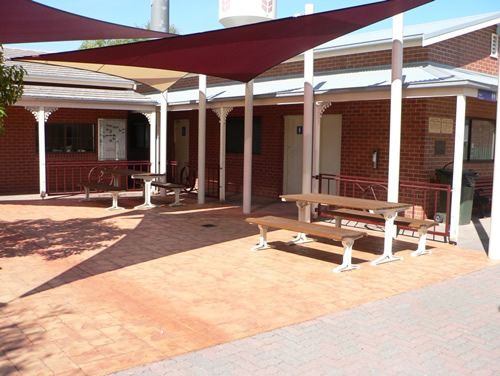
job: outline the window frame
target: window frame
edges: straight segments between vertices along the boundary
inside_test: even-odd
[[[45,123],[45,153],[95,153],[96,149],[95,142],[95,123],[72,123],[68,122],[62,123],[59,122],[55,123]],[[91,127],[88,129],[84,130],[83,127]],[[59,146],[57,143],[56,139],[59,139]],[[61,128],[58,130],[55,128]],[[77,133],[74,136],[73,133]]]
[[[487,162],[494,162],[494,157],[496,145],[495,146],[496,134],[496,124],[495,120],[491,119],[479,118],[472,117],[470,118],[466,118],[465,124],[464,141],[464,153],[463,160],[466,162],[472,162],[476,163]],[[491,158],[486,159],[484,158],[480,159],[476,159],[473,153],[473,138],[474,126],[473,122],[489,122],[493,127],[493,133],[491,136],[492,143]]]

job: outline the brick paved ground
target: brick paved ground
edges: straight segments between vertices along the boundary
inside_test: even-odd
[[[453,320],[449,329],[434,328],[430,313],[438,314],[448,295],[452,301],[462,303],[461,310],[444,304],[442,308],[452,314],[469,312],[470,304],[482,307],[477,315],[471,314],[469,318],[484,317],[498,320],[498,286],[494,284],[477,287],[478,293],[489,294],[481,305],[468,296],[459,294],[462,289],[453,289],[441,299],[425,301],[427,289],[457,281],[468,287],[472,277],[497,271],[499,263],[489,260],[483,252],[471,251],[437,242],[428,242],[433,254],[415,258],[409,255],[416,247],[416,238],[402,237],[394,243],[394,249],[404,260],[372,267],[368,264],[383,250],[382,232],[375,232],[355,244],[352,259],[362,267],[354,272],[335,274],[331,270],[341,262],[342,247],[337,243],[319,242],[290,247],[284,244],[294,235],[286,231],[271,231],[269,236],[276,249],[250,253],[249,248],[258,242],[257,228],[245,222],[240,208],[216,204],[198,205],[194,199],[186,199],[187,206],[175,208],[166,206],[150,210],[132,210],[140,199],[130,198],[119,200],[125,211],[108,213],[110,198],[89,202],[67,199],[0,202],[0,375],[103,375],[167,359],[175,367],[178,355],[184,354],[196,364],[205,365],[207,356],[193,352],[205,348],[211,360],[246,345],[248,353],[240,367],[266,366],[261,374],[279,369],[279,354],[298,337],[296,346],[308,344],[300,357],[288,351],[290,366],[297,364],[296,373],[312,369],[318,353],[336,364],[356,364],[359,354],[367,354],[389,345],[383,356],[389,358],[405,348],[424,350],[413,358],[437,361],[423,334],[453,345],[464,338],[463,348],[469,358],[468,344],[472,342],[485,351],[482,358],[471,358],[466,365],[456,363],[457,368],[478,365],[481,372],[490,370],[485,360],[488,352],[497,357],[499,348],[470,333],[455,337],[454,324],[460,329],[476,328],[477,322]],[[394,331],[393,325],[402,327],[415,342],[411,347],[406,337],[378,344]],[[344,327],[352,336],[336,337],[337,325]],[[278,206],[277,211],[297,214],[293,206]],[[374,310],[375,315],[373,323],[363,313],[363,309]],[[316,333],[325,334],[324,341],[306,339]],[[362,325],[376,328],[373,341]],[[453,350],[439,353],[451,363]],[[227,373],[232,362],[216,365]],[[407,297],[401,304],[390,303],[392,298]],[[382,309],[388,303],[392,311],[388,316]],[[477,327],[491,335],[494,329]],[[406,364],[394,356],[395,365]],[[437,335],[438,329],[447,335]],[[261,213],[267,208],[258,206]]]
[[[500,265],[416,290],[321,317],[302,323],[285,327],[239,340],[182,355],[114,374],[114,376],[149,375],[189,376],[202,375],[490,375],[500,375]]]

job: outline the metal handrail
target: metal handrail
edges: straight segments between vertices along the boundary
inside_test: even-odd
[[[399,186],[399,197],[398,201],[412,204],[411,208],[404,212],[404,216],[418,219],[434,218],[438,215],[444,218],[444,231],[437,229],[436,226],[428,231],[429,234],[440,235],[446,238],[449,237],[449,233],[450,227],[449,223],[451,202],[451,186],[447,184],[407,181],[400,181]],[[344,196],[351,197],[365,198],[377,200],[387,200],[388,180],[355,176],[326,174],[321,174],[317,177],[319,180],[319,192]],[[327,212],[321,210],[321,205],[318,209],[318,215],[328,216]],[[416,230],[404,227],[414,232]]]

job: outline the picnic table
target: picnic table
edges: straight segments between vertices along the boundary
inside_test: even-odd
[[[133,179],[139,179],[143,180],[144,184],[144,203],[133,208],[137,209],[150,208],[158,207],[151,202],[151,194],[152,192],[151,187],[153,180],[160,178],[165,176],[165,174],[153,173],[130,169],[113,169],[107,168],[102,170],[103,172],[113,174],[113,180],[114,184],[117,188],[120,184],[120,176],[129,176]]]
[[[279,196],[286,201],[295,201],[298,208],[298,217],[299,221],[305,221],[307,211],[311,203],[314,203],[351,209],[366,210],[372,213],[382,215],[385,220],[385,228],[384,251],[382,256],[371,262],[372,265],[403,259],[402,257],[394,256],[392,249],[392,244],[394,221],[398,213],[411,207],[411,204],[401,203],[396,203],[385,201],[356,198],[318,193],[307,193],[305,194],[291,194]],[[298,237],[305,237],[305,234],[299,234]]]

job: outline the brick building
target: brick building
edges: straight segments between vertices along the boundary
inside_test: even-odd
[[[497,26],[500,22],[500,12],[406,27],[404,40],[403,105],[401,147],[401,179],[424,182],[435,181],[435,170],[453,161],[457,118],[457,98],[465,98],[464,168],[477,170],[483,178],[492,177],[494,131],[496,123],[496,96],[498,81],[498,43]],[[76,162],[121,159],[130,161],[150,158],[154,166],[157,162],[156,138],[159,101],[156,96],[139,94],[132,82],[95,73],[82,74],[72,69],[26,64],[28,71],[25,96],[8,110],[5,134],[0,140],[0,194],[39,192],[43,158],[50,162]],[[387,179],[388,170],[391,72],[391,30],[348,35],[315,49],[315,77],[314,86],[315,118],[321,132],[318,142],[319,172],[325,173]],[[279,194],[297,191],[300,184],[301,131],[303,111],[303,56],[298,56],[264,73],[255,80],[254,99],[254,143],[252,191],[253,195],[277,198]],[[206,159],[207,167],[224,173],[216,178],[223,192],[242,192],[243,176],[242,131],[244,110],[244,84],[208,77]],[[167,160],[189,165],[196,172],[198,155],[198,76],[190,75],[175,84],[168,92]],[[110,154],[101,147],[104,126],[120,130],[123,140]],[[39,153],[37,141],[40,125],[40,108],[45,116],[46,153]],[[87,138],[88,147],[69,145],[68,130],[77,131],[80,145]],[[65,139],[59,147],[54,140],[58,134]],[[221,124],[225,124],[226,142],[221,135]],[[103,120],[114,120],[119,124],[103,124]]]
[[[427,182],[436,180],[435,170],[453,161],[457,110],[457,97],[464,96],[466,100],[465,122],[464,169],[472,169],[480,173],[483,179],[491,178],[493,170],[493,140],[496,121],[496,96],[498,77],[498,45],[497,26],[500,22],[500,12],[404,28],[403,93],[400,179]],[[391,30],[347,35],[314,50],[316,121],[321,117],[321,127],[338,129],[321,132],[322,146],[319,172],[387,179],[388,172],[391,74]],[[270,69],[254,81],[254,122],[259,129],[258,152],[254,152],[252,166],[252,194],[272,197],[300,190],[300,153],[300,130],[303,111],[303,55]],[[220,165],[220,112],[227,113],[227,143],[239,134],[229,136],[231,128],[241,126],[244,109],[244,85],[209,77],[207,97],[207,165]],[[195,76],[181,80],[169,90],[169,159],[176,159],[176,128],[189,127],[189,142],[182,143],[182,148],[189,147],[189,163],[197,165],[198,80]],[[229,150],[226,146],[226,190],[239,192],[242,188],[242,150]],[[375,150],[378,154],[376,167],[371,161]],[[330,146],[339,146],[338,153],[332,152]]]

